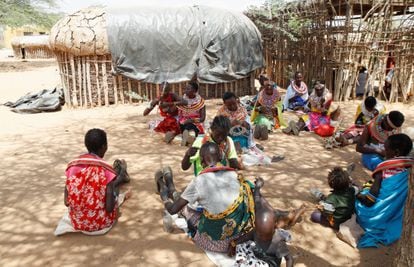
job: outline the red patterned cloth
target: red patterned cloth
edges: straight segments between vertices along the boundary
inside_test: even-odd
[[[160,122],[157,125],[154,129],[154,131],[158,132],[165,133],[172,131],[173,132],[177,135],[181,133],[181,132],[177,118],[178,114],[178,110],[176,106],[171,106],[173,107],[164,108],[164,109],[160,107],[159,109],[160,111],[160,115],[164,117],[164,119]],[[160,98],[160,103],[164,102],[169,103],[173,103],[174,101],[174,95],[171,93],[166,96]]]
[[[158,124],[154,129],[154,131],[164,133],[171,131],[175,133],[177,135],[181,133],[181,131],[179,125],[179,124],[176,118],[171,116],[166,116],[162,121],[158,123]]]
[[[113,168],[96,155],[90,154],[85,154],[69,163],[66,172],[67,177],[66,184],[66,188],[68,192],[68,199],[69,215],[74,229],[79,230],[92,232],[106,228],[112,225],[117,217],[117,210],[116,206],[112,212],[105,211],[106,191],[106,185],[116,177],[116,173]]]

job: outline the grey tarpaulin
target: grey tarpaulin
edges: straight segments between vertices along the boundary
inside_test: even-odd
[[[149,7],[123,8],[109,8],[107,14],[107,31],[110,51],[114,62],[116,72],[130,78],[152,83],[189,81],[196,73],[199,81],[205,83],[227,82],[245,77],[252,71],[264,65],[260,33],[252,21],[242,14],[219,9],[202,6],[192,6],[194,7],[170,8]]]
[[[38,92],[34,93],[29,93],[24,96],[20,98],[15,102],[10,102],[4,103],[4,105],[10,107],[12,112],[21,113],[35,113],[46,112],[57,111],[61,110],[61,106],[65,104],[63,90],[62,88],[56,88],[54,89],[44,89]]]

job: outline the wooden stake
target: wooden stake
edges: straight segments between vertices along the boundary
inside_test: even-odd
[[[101,93],[101,88],[99,80],[99,73],[100,71],[98,63],[98,58],[96,55],[94,58],[95,74],[97,89],[98,106],[102,106]]]
[[[105,106],[109,106],[109,92],[108,81],[106,65],[106,56],[103,56],[102,69],[103,84],[104,98],[105,102]]]
[[[86,57],[86,74],[87,88],[89,101],[90,107],[94,107],[95,106],[93,101],[92,94],[91,77],[90,78],[91,73],[90,62],[90,56]]]
[[[72,94],[72,102],[74,105],[75,106],[79,106],[77,98],[76,78],[76,73],[75,68],[74,59],[73,55],[70,55],[70,62],[72,78],[72,83],[73,87]]]

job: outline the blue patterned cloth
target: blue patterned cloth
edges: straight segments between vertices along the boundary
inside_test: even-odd
[[[373,206],[368,207],[356,200],[356,209],[357,221],[365,231],[365,233],[360,239],[358,243],[358,248],[373,247],[378,247],[378,244],[389,245],[400,238],[402,230],[404,207],[407,195],[409,171],[405,170],[390,177],[382,180],[380,191]],[[365,189],[361,194],[368,194],[368,189]]]
[[[385,160],[379,155],[377,154],[362,154],[362,162],[363,166],[372,171],[375,170],[375,169],[378,165],[379,164]]]

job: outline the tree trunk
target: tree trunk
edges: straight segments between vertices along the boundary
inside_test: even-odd
[[[397,251],[398,253],[394,261],[394,266],[401,267],[414,266],[414,234],[413,230],[414,224],[414,170],[411,168],[411,173],[409,181],[409,190],[405,208],[403,223],[403,229],[401,238],[399,242]]]

